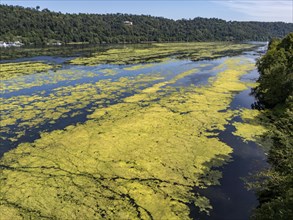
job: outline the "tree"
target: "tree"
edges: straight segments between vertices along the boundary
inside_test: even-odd
[[[258,69],[260,73],[260,77],[258,81],[260,84],[256,89],[258,98],[265,104],[270,107],[274,107],[278,104],[283,103],[287,100],[290,95],[293,96],[293,33],[289,33],[282,41],[275,39],[270,42],[268,51],[257,63]]]
[[[200,18],[176,20],[142,15],[116,14],[86,14],[82,13],[78,14],[63,14],[59,12],[52,12],[46,8],[42,10],[37,6],[33,9],[14,6],[0,5],[0,12],[1,16],[0,23],[0,39],[5,39],[9,36],[20,36],[28,42],[45,44],[53,39],[66,42],[91,41],[92,43],[105,41],[105,43],[126,41],[130,43],[145,41],[160,41],[164,42],[173,41],[228,41],[233,40],[237,41],[248,40],[261,40],[273,37],[282,37],[289,32],[293,30],[293,24],[280,22],[227,22],[223,20],[212,18],[213,19]],[[133,21],[133,26],[127,26],[123,25],[125,21]],[[31,34],[32,32],[36,33],[34,38]],[[100,40],[94,40],[97,36]],[[38,39],[42,39],[41,43]]]
[[[253,214],[251,219],[260,220],[278,219],[282,220],[293,219],[293,156],[293,64],[293,33],[290,33],[282,40],[275,39],[270,42],[268,51],[257,63],[260,72],[259,85],[256,90],[257,94],[261,101],[271,108],[270,114],[271,128],[264,138],[269,138],[274,142],[269,150],[268,161],[270,164],[270,169],[264,172],[258,184],[262,187],[257,191],[260,204]]]

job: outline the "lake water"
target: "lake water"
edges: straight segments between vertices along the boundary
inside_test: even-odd
[[[61,88],[85,84],[90,86],[102,80],[109,80],[116,81],[123,77],[133,77],[139,75],[151,75],[159,73],[164,77],[162,80],[157,80],[141,87],[141,89],[146,88],[156,83],[170,79],[182,72],[192,69],[199,69],[199,73],[194,74],[179,80],[172,86],[188,86],[192,84],[199,86],[207,84],[210,77],[216,75],[219,71],[212,69],[228,58],[222,58],[214,60],[193,62],[188,60],[180,60],[172,59],[162,63],[155,63],[150,67],[129,71],[124,68],[130,68],[137,65],[117,65],[105,64],[94,66],[79,66],[66,63],[71,58],[39,56],[31,58],[17,59],[17,62],[30,61],[38,61],[53,64],[63,65],[56,71],[51,71],[29,75],[16,79],[2,81],[4,88],[17,84],[18,88],[1,92],[1,97],[5,99],[3,103],[9,103],[12,98],[27,96],[25,97],[37,95],[44,99],[52,94],[56,95],[56,89]],[[26,134],[18,140],[12,142],[8,139],[14,138],[16,133],[25,130],[18,124],[8,126],[10,131],[0,133],[6,139],[1,142],[0,153],[0,157],[4,153],[15,147],[22,142],[31,142],[40,137],[40,132],[47,132],[58,129],[62,129],[70,125],[74,125],[77,123],[82,123],[86,121],[87,115],[91,114],[90,109],[97,107],[94,102],[100,100],[93,98],[88,98],[89,104],[82,108],[75,108],[70,105],[61,106],[70,110],[70,112],[64,114],[64,117],[60,118],[54,123],[50,123],[50,120],[45,120],[38,124],[39,128],[31,127],[25,127]],[[134,91],[130,92],[121,93],[116,100],[109,100],[112,104],[118,102],[123,98],[133,95]],[[103,73],[103,70],[114,69],[115,75]],[[76,112],[80,113],[74,117],[68,117]],[[54,79],[57,74],[62,79]],[[31,101],[27,106],[31,105],[35,101]],[[18,122],[23,122],[20,117]],[[25,105],[19,100],[19,104]],[[16,61],[14,60],[9,60],[5,62]],[[65,96],[62,93],[60,97]],[[79,102],[76,99],[75,103]]]
[[[24,76],[16,79],[3,81],[4,88],[9,88],[0,94],[4,105],[21,106],[22,111],[18,111],[12,108],[1,113],[5,117],[11,114],[17,118],[16,123],[2,127],[1,136],[0,157],[11,150],[17,147],[20,143],[27,142],[31,143],[40,138],[41,132],[49,132],[60,129],[61,130],[70,125],[83,124],[96,109],[103,108],[122,102],[124,98],[132,96],[142,90],[158,83],[167,81],[186,71],[196,69],[197,71],[172,83],[168,86],[176,88],[193,86],[200,87],[208,85],[212,77],[216,77],[219,72],[226,68],[219,69],[215,68],[225,62],[229,57],[210,60],[194,61],[171,58],[161,63],[154,63],[136,70],[134,65],[122,65],[102,64],[94,66],[72,65],[67,62],[74,57],[42,56],[37,57],[6,61],[4,62],[37,61],[59,65],[58,69]],[[239,137],[233,135],[234,127],[232,123],[242,121],[238,115],[230,119],[224,130],[219,132],[216,136],[233,149],[231,161],[219,168],[214,168],[221,171],[223,176],[220,180],[220,185],[211,186],[206,189],[200,189],[194,186],[194,191],[208,198],[213,208],[208,215],[190,206],[190,217],[196,219],[206,219],[241,220],[248,219],[251,212],[258,204],[255,194],[245,188],[245,182],[241,179],[267,167],[266,157],[262,149],[253,142],[245,142]],[[227,110],[235,110],[246,108],[250,109],[252,104],[256,101],[249,88],[236,94]],[[117,82],[116,90],[111,91],[101,98],[102,91],[100,82],[108,83],[109,79],[113,83]],[[134,78],[139,75],[153,79],[151,80],[134,81],[127,84],[119,84],[121,77]],[[255,82],[258,77],[258,71],[254,70],[240,78],[246,82]],[[240,59],[244,58],[255,62],[259,55],[252,51],[234,57]],[[53,112],[61,112],[59,116],[53,117]],[[35,98],[28,101],[28,97]],[[32,122],[33,126],[27,124]]]

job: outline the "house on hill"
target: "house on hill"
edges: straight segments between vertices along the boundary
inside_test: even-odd
[[[124,25],[132,26],[133,24],[133,22],[129,21],[124,21]]]
[[[12,42],[8,42],[0,41],[0,47],[19,47],[25,45],[19,41]]]

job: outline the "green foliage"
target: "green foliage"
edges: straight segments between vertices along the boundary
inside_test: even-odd
[[[293,86],[292,60],[293,54],[293,33],[289,33],[282,41],[275,40],[270,43],[268,53],[262,57],[258,63],[258,67],[261,75],[259,80],[260,84],[257,90],[260,100],[269,106],[273,106],[270,117],[271,119],[271,130],[268,134],[273,141],[273,145],[269,152],[268,161],[272,167],[261,175],[265,177],[265,181],[260,180],[258,184],[259,190],[258,190],[260,205],[255,211],[251,219],[293,219],[293,160]]]
[[[280,22],[227,22],[223,20],[214,18],[211,19],[201,18],[174,20],[159,17],[155,17],[143,15],[115,14],[106,14],[102,15],[96,14],[63,14],[59,12],[52,12],[47,9],[39,10],[36,8],[26,8],[15,6],[0,5],[0,12],[1,16],[0,23],[1,28],[0,33],[0,40],[4,40],[9,41],[14,40],[18,35],[23,43],[44,44],[51,41],[60,41],[64,43],[77,42],[102,43],[136,43],[150,41],[163,42],[176,41],[235,41],[252,40],[265,41],[274,37],[282,37],[293,30],[293,24]],[[124,21],[132,21],[134,25],[125,25]]]
[[[268,203],[264,203],[260,209],[262,211],[255,212],[253,216],[253,219],[264,220],[273,220],[278,219],[283,220],[292,219],[293,217],[292,207],[293,201],[293,190],[289,188],[289,191],[282,197],[277,198],[272,200]]]
[[[262,102],[268,106],[273,107],[280,103],[285,103],[288,98],[293,95],[293,44],[293,32],[285,37],[282,41],[274,40],[270,43],[268,52],[257,63],[260,74],[259,83],[261,84],[256,88],[258,97]]]

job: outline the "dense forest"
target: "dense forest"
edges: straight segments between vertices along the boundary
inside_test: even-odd
[[[283,37],[293,30],[293,24],[280,22],[245,22],[229,21],[213,18],[209,19],[205,18],[200,18],[175,20],[144,15],[114,14],[86,14],[82,13],[78,14],[63,14],[60,12],[52,12],[47,9],[40,10],[39,7],[33,8],[25,8],[18,6],[14,6],[0,5],[0,12],[1,16],[0,23],[0,41],[14,41],[19,40],[26,44],[32,43],[39,44],[58,42],[66,43],[75,42],[104,43],[138,43],[148,41],[166,42],[171,41],[241,41],[245,40],[260,41],[267,41],[274,37]]]
[[[275,39],[270,42],[268,51],[257,63],[260,74],[259,85],[256,89],[257,96],[266,107],[271,109],[270,114],[266,116],[270,118],[272,128],[265,138],[271,138],[273,142],[273,146],[269,150],[268,158],[271,168],[260,175],[260,179],[258,184],[258,190],[260,205],[254,214],[254,219],[293,219],[293,142],[293,33],[291,33],[282,40]]]

